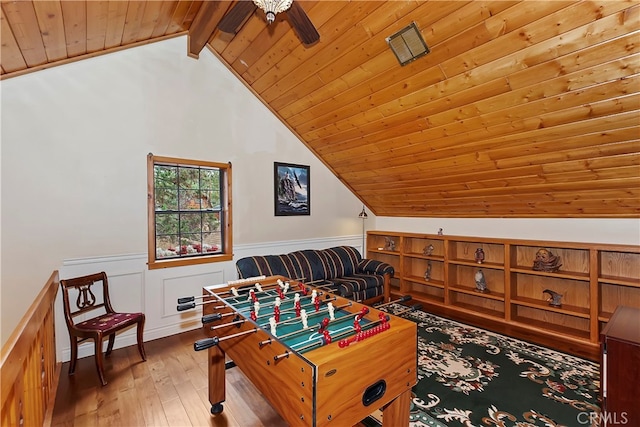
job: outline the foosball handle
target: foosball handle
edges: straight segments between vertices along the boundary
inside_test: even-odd
[[[195,308],[195,303],[190,303],[188,304],[177,305],[177,311],[183,311]]]
[[[214,337],[212,338],[207,338],[199,340],[194,343],[194,350],[196,351],[200,351],[215,346],[219,343],[219,339],[218,337]]]
[[[412,309],[412,311],[418,311],[422,309],[422,305],[420,304],[416,304],[411,307]]]
[[[201,320],[202,323],[205,324],[213,322],[217,320],[221,320],[222,319],[222,315],[219,313],[213,313],[215,314],[211,314],[203,316]]]
[[[177,303],[179,304],[183,304],[187,303],[192,302],[195,300],[194,296],[190,296],[188,297],[184,297],[178,298]]]
[[[412,299],[412,296],[410,295],[404,295],[397,301],[400,303],[408,301]]]

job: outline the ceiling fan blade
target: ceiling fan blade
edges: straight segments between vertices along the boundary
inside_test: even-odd
[[[312,22],[311,22],[303,8],[299,5],[297,1],[293,1],[292,5],[286,12],[289,20],[294,30],[304,45],[311,45],[318,41],[320,36]]]
[[[222,19],[218,24],[218,28],[222,31],[228,33],[236,34],[247,18],[256,10],[257,6],[251,1],[239,0]]]

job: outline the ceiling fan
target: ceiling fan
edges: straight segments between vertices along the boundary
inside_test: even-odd
[[[276,13],[285,12],[294,30],[305,46],[311,45],[319,40],[319,34],[302,7],[295,0],[239,0],[222,19],[218,24],[218,28],[223,32],[235,34],[239,31],[242,25],[249,16],[259,7],[265,11],[268,24],[274,22]]]

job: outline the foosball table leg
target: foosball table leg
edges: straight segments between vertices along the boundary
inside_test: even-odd
[[[211,409],[211,413],[215,415],[220,413],[224,410],[222,404],[225,400],[226,389],[225,388],[226,377],[225,372],[225,352],[218,346],[213,346],[208,349],[209,364],[208,368],[209,392],[209,402],[212,404]]]
[[[407,425],[407,421],[409,418],[410,413],[411,395],[412,390],[410,388],[398,396],[385,407],[383,408],[382,415],[382,423],[383,427],[391,427],[403,425]]]

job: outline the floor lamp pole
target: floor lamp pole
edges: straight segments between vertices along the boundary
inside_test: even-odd
[[[358,217],[362,219],[362,250],[361,248],[363,258],[366,257],[365,252],[366,254],[365,245],[365,221],[368,217],[368,215],[366,212],[365,207],[363,204],[362,210],[359,214]]]

